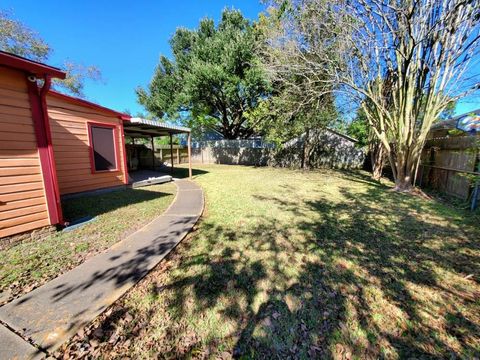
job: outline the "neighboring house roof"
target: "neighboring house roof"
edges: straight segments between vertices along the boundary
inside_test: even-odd
[[[344,138],[355,143],[359,142],[358,141],[358,140],[345,134],[338,132],[338,131],[331,128],[326,128],[326,130]]]
[[[96,110],[102,111],[119,118],[123,120],[130,120],[130,115],[113,110],[109,108],[104,107],[95,103],[82,99],[68,95],[53,90],[49,90],[49,95],[61,99],[70,103],[82,106]]]
[[[55,67],[49,66],[42,63],[30,60],[23,57],[2,51],[0,51],[0,65],[24,71],[32,74],[36,76],[43,77],[46,75],[56,78],[65,79],[66,73],[60,69]]]
[[[446,120],[440,121],[432,125],[430,129],[435,131],[438,130],[447,130],[454,129],[456,128],[458,119],[467,115],[474,113],[480,115],[480,109],[475,110],[465,113],[461,114]]]
[[[212,128],[207,126],[203,126],[194,134],[193,139],[194,142],[202,141],[223,140],[224,138],[223,134],[216,130]]]

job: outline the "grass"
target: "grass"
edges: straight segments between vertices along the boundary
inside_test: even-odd
[[[137,189],[132,189],[70,199],[63,202],[64,217],[71,221],[88,216],[96,216],[95,220],[76,229],[68,232],[59,232],[38,240],[20,243],[2,252],[0,263],[0,291],[6,291],[4,299],[9,300],[20,294],[25,293],[83,262],[87,258],[109,247],[162,213],[172,201],[176,190],[174,183],[169,183]]]
[[[172,254],[108,311],[83,330],[57,354],[68,356],[90,355],[95,358],[114,358],[124,356],[132,358],[346,358],[350,359],[389,358],[479,357],[480,353],[480,242],[479,217],[437,202],[388,191],[387,187],[371,181],[365,174],[328,171],[303,172],[280,169],[213,165],[200,168],[203,172],[194,179],[206,190],[206,211],[198,227]]]

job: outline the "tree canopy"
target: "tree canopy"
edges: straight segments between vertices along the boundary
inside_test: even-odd
[[[356,116],[348,125],[346,129],[347,134],[358,140],[357,147],[364,147],[368,145],[370,138],[369,134],[370,130],[368,124],[365,113],[362,109],[359,109]]]
[[[430,127],[453,102],[479,89],[478,76],[471,74],[472,66],[480,51],[480,0],[465,1],[459,0],[410,1],[384,0],[354,0],[346,2],[331,0],[279,0],[273,2],[275,10],[283,15],[278,23],[279,27],[270,40],[272,59],[269,63],[272,71],[280,76],[291,71],[305,78],[305,82],[310,85],[304,96],[304,105],[323,98],[326,92],[332,91],[346,93],[352,101],[362,107],[370,128],[387,153],[395,181],[395,189],[399,191],[410,191],[423,147]]]
[[[0,10],[0,50],[30,59],[39,62],[46,62],[49,58],[53,50],[43,38],[39,34],[28,27],[24,24],[12,18],[9,13]],[[86,79],[101,80],[101,72],[97,67],[92,65],[86,66],[70,61],[65,61],[61,67],[67,74],[66,79],[62,80],[56,79],[53,80],[53,86],[57,89],[65,91],[77,96],[84,97],[83,89]]]
[[[255,125],[251,122],[253,118],[248,116],[269,93],[269,86],[255,51],[258,34],[255,25],[243,17],[240,11],[225,9],[222,14],[220,21],[216,26],[212,18],[202,19],[197,29],[193,30],[178,28],[170,41],[173,59],[161,56],[152,80],[146,89],[137,88],[138,101],[150,112],[160,118],[165,117],[186,123],[193,128],[208,127],[221,133],[226,139],[247,138],[254,134]]]

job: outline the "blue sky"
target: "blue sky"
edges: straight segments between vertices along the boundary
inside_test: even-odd
[[[60,66],[64,60],[69,60],[87,65],[95,65],[100,68],[104,81],[99,83],[87,81],[85,91],[87,99],[120,111],[129,110],[134,114],[144,109],[136,102],[135,87],[147,85],[152,76],[160,54],[170,55],[169,40],[177,27],[195,28],[201,18],[208,16],[217,20],[225,7],[233,7],[242,11],[247,18],[256,19],[258,14],[265,8],[258,0],[156,0],[117,1],[97,0],[66,1],[36,0],[2,0],[0,7],[12,13],[13,17],[19,20],[40,34],[54,50],[49,65]],[[459,114],[480,108],[480,96],[462,101],[457,107],[456,113]],[[473,71],[480,73],[480,67],[478,63]]]
[[[139,0],[133,1],[119,0],[115,1],[99,0],[64,1],[34,0],[1,0],[1,9],[11,12],[12,16],[40,34],[54,50],[48,64],[56,66],[61,65],[65,59],[88,65],[92,64],[99,67],[104,79],[103,83],[87,82],[85,92],[87,99],[120,111],[129,110],[134,114],[144,109],[137,103],[134,89],[139,85],[143,86],[147,85],[152,76],[160,54],[170,55],[169,40],[176,28],[182,26],[190,28],[196,28],[200,19],[207,16],[218,20],[224,7],[233,7],[242,11],[247,18],[256,19],[259,12],[263,10],[263,5],[258,0],[200,0],[154,1]]]

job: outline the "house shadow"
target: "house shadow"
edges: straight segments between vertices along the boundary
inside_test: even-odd
[[[85,218],[92,218],[115,210],[127,206],[143,203],[171,195],[173,194],[160,191],[153,185],[134,189],[130,187],[125,188],[115,189],[113,191],[92,193],[74,197],[66,198],[62,200],[62,207],[65,219],[69,222]],[[188,168],[175,168],[173,176],[181,179],[188,178]],[[208,171],[200,169],[192,169],[193,176],[197,177],[208,173]]]
[[[189,177],[189,171],[188,167],[175,167],[174,165],[174,169],[172,175],[175,178],[184,179],[188,179]],[[192,177],[196,177],[207,174],[209,172],[205,170],[193,167],[192,168]],[[170,174],[170,169],[165,168],[165,173]]]
[[[90,194],[62,200],[62,207],[65,219],[68,221],[75,221],[84,218],[92,218],[130,205],[143,203],[164,197],[172,195],[171,193],[149,190],[148,187],[134,189],[130,188],[125,188],[104,193]]]

